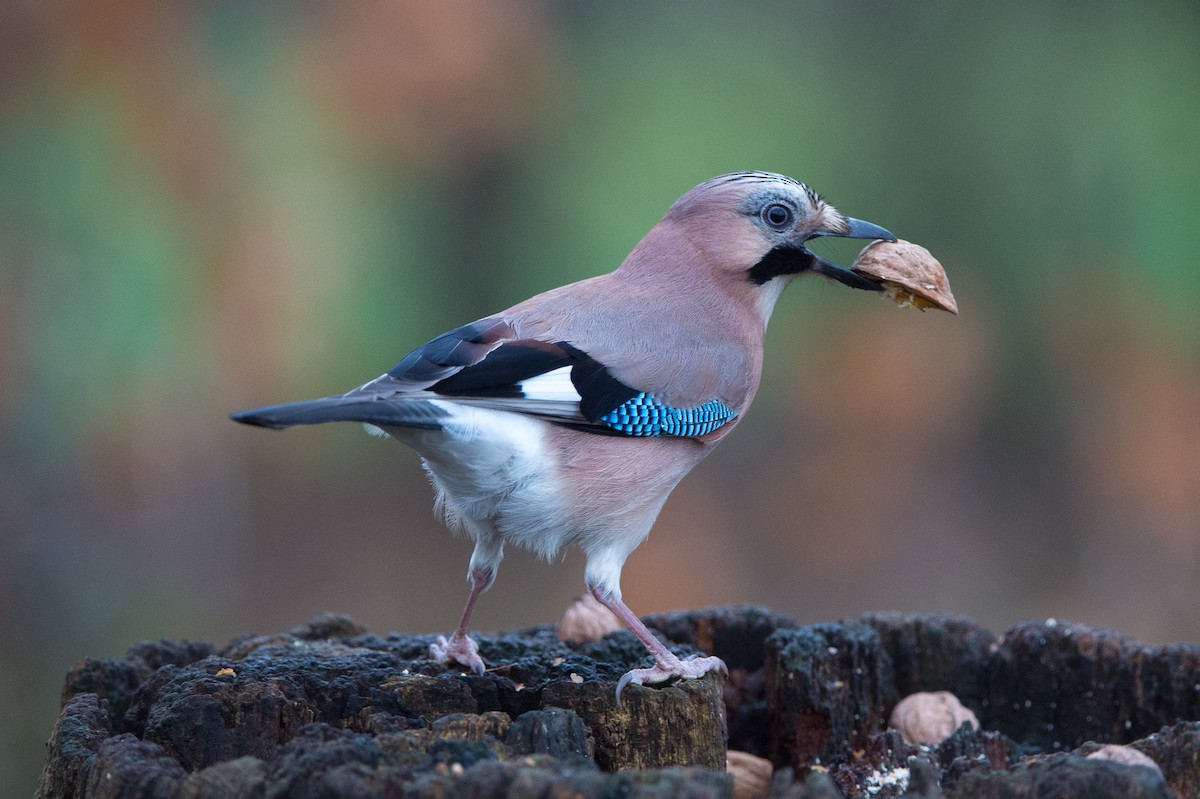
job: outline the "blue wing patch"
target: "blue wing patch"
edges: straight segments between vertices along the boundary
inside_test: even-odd
[[[617,432],[632,436],[665,436],[692,437],[704,435],[724,425],[736,417],[736,413],[719,401],[712,400],[696,408],[686,409],[673,408],[664,404],[645,392],[641,392],[608,413],[600,417],[598,421]]]

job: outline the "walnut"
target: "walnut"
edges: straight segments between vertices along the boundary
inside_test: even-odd
[[[556,626],[556,634],[559,640],[580,643],[600,640],[608,633],[622,628],[622,624],[613,613],[590,594],[586,594],[576,598],[568,607]]]
[[[894,709],[889,720],[889,725],[900,732],[905,741],[913,744],[938,745],[951,736],[966,721],[975,729],[979,729],[979,724],[974,712],[963,706],[954,694],[946,691],[914,693],[901,700]]]
[[[939,262],[924,247],[902,240],[891,242],[877,239],[862,250],[851,268],[855,273],[881,282],[886,295],[902,307],[915,307],[919,309],[939,308],[957,315],[957,303],[951,292],[946,274]]]
[[[1108,744],[1086,756],[1090,759],[1100,759],[1107,760],[1130,766],[1144,766],[1153,769],[1161,776],[1162,770],[1155,761],[1142,752],[1128,746]]]
[[[752,799],[756,797],[766,797],[770,791],[773,768],[771,761],[740,750],[728,750],[727,755],[727,771],[733,778],[733,799]]]

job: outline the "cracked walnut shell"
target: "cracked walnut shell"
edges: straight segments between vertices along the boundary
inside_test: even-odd
[[[578,597],[567,608],[556,627],[556,635],[560,641],[579,643],[601,640],[607,633],[621,629],[623,625],[612,612],[589,593]]]
[[[730,749],[727,753],[727,772],[731,775],[733,783],[733,799],[759,799],[770,794],[771,783],[773,772],[773,764],[768,760],[743,751]]]
[[[979,723],[974,713],[963,705],[955,695],[947,691],[921,692],[908,695],[896,705],[889,720],[889,726],[899,731],[908,743],[936,746],[946,740],[965,722],[975,729],[979,730]]]
[[[915,307],[922,310],[933,307],[958,315],[957,303],[951,292],[946,274],[940,263],[924,247],[902,240],[891,242],[877,239],[862,250],[851,268],[857,274],[881,282],[886,295],[902,307]]]
[[[1098,759],[1107,760],[1130,766],[1142,766],[1150,768],[1162,776],[1163,772],[1157,762],[1141,751],[1125,745],[1108,744],[1087,755],[1087,759]]]

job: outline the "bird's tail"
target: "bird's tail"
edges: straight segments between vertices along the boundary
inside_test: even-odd
[[[338,396],[248,409],[231,414],[231,419],[241,423],[274,429],[283,429],[298,425],[306,425],[337,421],[353,421],[382,426],[390,425],[426,429],[441,429],[443,421],[449,416],[448,412],[431,401],[420,399],[401,399],[365,396]]]

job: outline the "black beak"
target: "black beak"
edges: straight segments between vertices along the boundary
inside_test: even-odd
[[[836,280],[853,288],[877,291],[882,290],[881,284],[809,252],[812,259],[808,269]],[[847,231],[843,233],[831,232],[816,233],[812,238],[827,236],[861,239],[896,241],[896,237],[886,229],[872,223],[853,218],[847,217]]]

